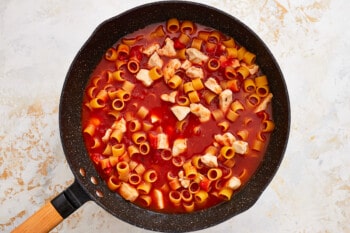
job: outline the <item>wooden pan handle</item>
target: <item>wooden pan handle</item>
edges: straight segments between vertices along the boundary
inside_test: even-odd
[[[12,231],[12,233],[21,233],[25,232],[32,233],[47,233],[60,223],[64,219],[76,210],[87,201],[91,200],[89,196],[79,183],[75,180],[73,184],[64,191],[57,196],[50,202],[46,204],[39,210],[30,217],[24,222]]]
[[[12,231],[12,233],[30,233],[34,232],[39,233],[46,233],[53,229],[56,226],[63,220],[63,217],[59,214],[55,208],[51,203],[52,202],[49,202],[46,204],[24,222]]]

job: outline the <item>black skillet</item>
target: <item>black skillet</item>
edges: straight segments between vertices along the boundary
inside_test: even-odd
[[[175,232],[194,231],[218,224],[248,209],[256,202],[275,174],[283,157],[288,140],[290,124],[290,109],[288,93],[282,73],[274,57],[261,39],[245,25],[231,15],[208,6],[196,3],[179,1],[165,1],[152,3],[140,6],[105,21],[97,28],[75,57],[66,77],[60,101],[59,122],[62,143],[66,158],[75,177],[74,183],[17,228],[14,232],[47,232],[58,224],[86,202],[92,200],[116,217],[135,226],[156,231]],[[263,161],[249,182],[227,202],[205,210],[188,214],[166,214],[146,210],[126,201],[116,194],[111,192],[100,178],[89,158],[82,139],[81,116],[82,100],[84,89],[92,72],[108,48],[125,35],[153,23],[162,22],[174,17],[183,20],[188,20],[217,29],[234,38],[241,44],[257,55],[257,62],[268,78],[270,89],[274,96],[272,104],[274,121],[276,126],[271,138]]]

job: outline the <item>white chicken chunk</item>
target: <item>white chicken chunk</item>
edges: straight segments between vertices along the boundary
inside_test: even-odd
[[[176,99],[177,91],[174,91],[169,94],[167,94],[165,93],[160,96],[160,98],[164,101],[172,103],[175,103]]]
[[[152,68],[156,66],[162,68],[163,64],[163,61],[159,56],[157,52],[154,52],[149,59],[147,64],[149,68]]]
[[[208,56],[203,53],[197,49],[195,48],[189,48],[187,49],[186,50],[186,54],[188,55],[188,59],[193,63],[198,64],[202,64],[202,63],[207,61],[208,60]]]
[[[214,78],[210,77],[211,78],[208,78],[204,84],[208,89],[217,94],[220,94],[222,92],[222,88],[221,87]]]
[[[182,62],[181,67],[182,69],[186,70],[192,66],[192,63],[188,60],[186,60]]]
[[[202,69],[203,68],[192,66],[188,68],[185,73],[186,73],[186,74],[189,78],[194,79],[198,78],[203,79],[204,77],[204,73]]]
[[[176,139],[173,144],[172,151],[173,156],[177,156],[181,154],[182,153],[184,153],[187,149],[187,139],[181,138],[180,139]]]
[[[233,99],[232,95],[233,95],[232,91],[228,89],[222,91],[219,96],[219,106],[221,110],[225,113],[227,113],[226,112],[230,106],[231,102],[232,104]]]
[[[232,146],[234,142],[235,140],[236,142],[236,140],[235,136],[231,133],[229,132],[225,132],[227,133],[222,134],[224,135],[218,134],[214,136],[215,141],[222,145],[227,146]]]
[[[111,128],[114,129],[116,129],[123,133],[125,133],[127,129],[126,124],[126,122],[124,118],[122,116],[122,118],[114,122]]]
[[[161,48],[157,50],[158,54],[162,56],[172,57],[176,56],[177,53],[176,52],[174,45],[174,41],[169,38],[166,38],[165,41],[165,45]]]
[[[227,187],[232,189],[234,190],[238,189],[241,185],[241,183],[240,179],[234,176],[233,176],[227,181],[226,185]]]
[[[206,154],[202,156],[201,155],[201,159],[200,157],[202,163],[208,167],[218,167],[218,163],[217,158],[215,155],[210,154]]]
[[[154,43],[156,44],[153,44],[144,49],[142,52],[149,57],[150,56],[156,51],[159,49],[160,49],[160,45],[158,43]]]
[[[244,141],[240,140],[239,140],[232,142],[232,145],[236,153],[241,154],[246,154],[248,150],[248,143]]]
[[[170,108],[171,110],[179,121],[181,121],[186,118],[186,117],[190,112],[190,108],[186,106],[174,106]]]
[[[191,103],[190,106],[190,111],[199,118],[200,122],[206,122],[210,120],[211,113],[209,109],[205,107],[201,104]]]
[[[136,79],[142,82],[144,86],[149,87],[153,82],[153,81],[149,75],[149,70],[145,69],[140,69],[136,76]]]
[[[167,134],[163,133],[161,133],[157,135],[157,149],[169,149],[169,145],[168,138]]]
[[[179,69],[181,67],[181,63],[179,59],[171,59],[165,66],[163,69],[163,73],[166,83],[172,77],[173,77],[177,69]]]

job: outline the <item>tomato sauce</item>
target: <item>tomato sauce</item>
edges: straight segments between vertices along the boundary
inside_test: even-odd
[[[93,134],[83,132],[83,135],[87,150],[91,159],[102,178],[107,181],[113,175],[118,176],[115,166],[109,164],[101,169],[101,160],[111,157],[112,155],[104,153],[107,145],[124,144],[126,148],[135,144],[131,139],[133,132],[128,131],[130,122],[126,120],[126,129],[120,142],[110,138],[106,141],[102,140],[106,133],[118,119],[126,118],[130,115],[141,122],[149,123],[152,127],[146,133],[150,148],[149,154],[145,155],[138,153],[131,156],[121,156],[118,160],[132,161],[138,164],[143,164],[146,169],[154,169],[157,174],[157,180],[152,185],[152,189],[160,189],[163,193],[164,208],[160,208],[153,202],[154,196],[150,193],[152,201],[148,206],[143,206],[143,200],[136,198],[135,203],[143,207],[158,211],[176,213],[188,212],[182,206],[175,205],[168,199],[169,187],[164,188],[169,181],[167,177],[169,171],[176,176],[184,168],[175,166],[172,162],[161,157],[161,150],[157,149],[155,138],[160,131],[167,135],[170,149],[174,141],[179,138],[187,138],[187,148],[185,153],[181,153],[181,158],[190,162],[193,156],[205,154],[205,150],[215,142],[214,135],[223,134],[222,129],[213,117],[207,122],[201,122],[196,115],[189,113],[181,130],[177,126],[179,121],[170,109],[171,103],[164,101],[159,97],[163,93],[169,93],[173,91],[162,78],[153,82],[148,88],[135,78],[135,74],[130,72],[124,64],[119,68],[122,72],[122,77],[135,85],[129,101],[125,101],[125,107],[120,111],[114,111],[111,100],[107,98],[102,108],[92,108],[89,104],[92,98],[97,96],[100,90],[115,91],[122,86],[121,82],[110,79],[110,73],[118,70],[115,61],[111,61],[104,57],[91,75],[90,81],[87,85],[83,101],[82,122],[83,129],[87,128],[92,122],[96,122]],[[271,120],[271,105],[258,114],[247,102],[247,97],[252,94],[243,90],[244,77],[237,75],[238,90],[233,90],[233,100],[239,101],[244,106],[244,110],[239,112],[239,117],[234,121],[229,121],[228,128],[225,132],[231,132],[237,140],[241,137],[236,133],[241,130],[246,130],[248,134],[244,141],[248,143],[249,147],[247,154],[235,154],[233,167],[224,166],[223,160],[218,159],[218,166],[223,172],[222,178],[231,173],[231,176],[239,177],[243,186],[258,167],[262,159],[269,140],[269,132],[260,133],[264,130],[263,120]],[[152,25],[126,36],[127,39],[136,39],[130,47],[129,54],[120,54],[118,59],[122,61],[134,58],[138,60],[140,68],[146,68],[149,57],[144,54],[142,50],[156,43],[164,47],[164,38],[171,38],[174,42],[174,46],[177,51],[190,46],[179,43],[180,32],[166,32],[166,22]],[[218,40],[211,38],[201,47],[201,51],[209,57],[221,59],[227,55],[222,40],[230,38],[220,33],[222,39]],[[204,75],[204,81],[209,77],[214,77],[219,83],[227,79],[224,74],[226,66],[230,66],[236,58],[228,58],[220,62],[220,68],[214,71],[209,70],[206,63],[193,65],[202,68]],[[212,186],[209,191],[209,197],[205,204],[195,205],[194,211],[210,207],[225,201],[217,195],[219,191]],[[203,90],[198,90],[198,94],[200,99],[199,103],[203,105],[212,112],[218,108],[219,102],[217,97],[208,105],[203,95]],[[196,24],[194,26],[195,32],[189,35],[190,39],[197,38],[199,32],[212,32],[216,30]],[[161,37],[150,37],[151,33],[159,26],[163,26],[165,35]],[[142,119],[135,114],[142,107],[146,108],[149,112],[146,118]],[[181,68],[176,73],[185,82],[192,81]],[[258,151],[251,147],[260,135],[263,145]],[[247,77],[252,80],[263,74],[259,70]],[[205,166],[196,170],[201,174],[206,174],[210,167]],[[161,56],[164,64],[168,63],[171,57]],[[187,94],[178,88],[177,97]],[[203,189],[206,185],[203,180],[197,184]],[[123,40],[119,40],[112,48],[116,49]],[[228,178],[222,180],[222,187],[227,182]],[[242,47],[236,42],[235,48],[238,49]],[[118,116],[110,114],[112,112],[118,112]],[[180,186],[179,191],[186,189]],[[88,90],[93,88],[90,95]],[[114,191],[118,193],[118,189]]]

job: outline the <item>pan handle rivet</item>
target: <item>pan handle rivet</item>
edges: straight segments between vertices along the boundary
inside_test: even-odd
[[[97,185],[98,183],[98,181],[96,177],[92,176],[90,179],[92,184]]]
[[[98,197],[102,198],[103,197],[103,193],[101,191],[97,190],[95,191],[97,192],[95,192]]]
[[[80,168],[79,171],[80,175],[83,177],[87,176],[86,175],[86,172],[84,168]]]

